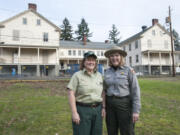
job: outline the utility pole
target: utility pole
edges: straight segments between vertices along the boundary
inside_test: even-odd
[[[171,44],[171,50],[172,64],[172,76],[175,77],[175,71],[174,58],[174,50],[173,41],[172,28],[171,14],[171,9],[169,5],[169,15],[166,19],[166,23],[169,23],[170,30]]]

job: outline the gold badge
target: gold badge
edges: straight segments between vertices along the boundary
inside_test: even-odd
[[[121,75],[124,75],[124,72],[121,72]]]

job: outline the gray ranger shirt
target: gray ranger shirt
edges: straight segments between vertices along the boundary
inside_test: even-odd
[[[122,97],[130,95],[130,97],[132,101],[133,108],[133,112],[138,113],[140,113],[141,104],[140,99],[140,89],[137,78],[135,74],[134,69],[133,71],[130,67],[124,66],[120,66],[122,67],[118,67],[115,71],[115,69],[111,67],[110,68],[106,70],[104,77],[104,90],[106,91],[106,95],[109,96],[113,96]]]

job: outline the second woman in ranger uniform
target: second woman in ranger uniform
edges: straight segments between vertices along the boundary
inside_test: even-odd
[[[106,123],[107,127],[108,135],[118,135],[118,130],[120,130],[121,135],[134,135],[134,125],[137,120],[138,120],[140,111],[141,104],[140,103],[140,90],[136,75],[132,69],[126,66],[124,66],[124,57],[127,55],[125,51],[121,50],[119,47],[115,46],[111,49],[105,52],[105,56],[109,59],[110,68],[106,70],[104,78],[104,93],[105,97],[104,102],[106,101]]]
[[[102,135],[102,117],[106,115],[105,114],[104,108],[102,105],[102,99],[103,83],[102,76],[99,72],[98,73],[96,68],[97,64],[96,61],[97,57],[92,51],[88,51],[90,52],[85,53],[82,62],[81,66],[81,70],[75,73],[72,77],[67,87],[68,89],[68,94],[70,106],[72,114],[73,131],[73,135]]]

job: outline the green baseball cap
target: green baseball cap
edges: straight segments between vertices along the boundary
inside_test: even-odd
[[[91,56],[95,58],[96,60],[97,58],[97,57],[93,51],[89,51],[85,53],[84,54],[84,58],[90,57]]]

